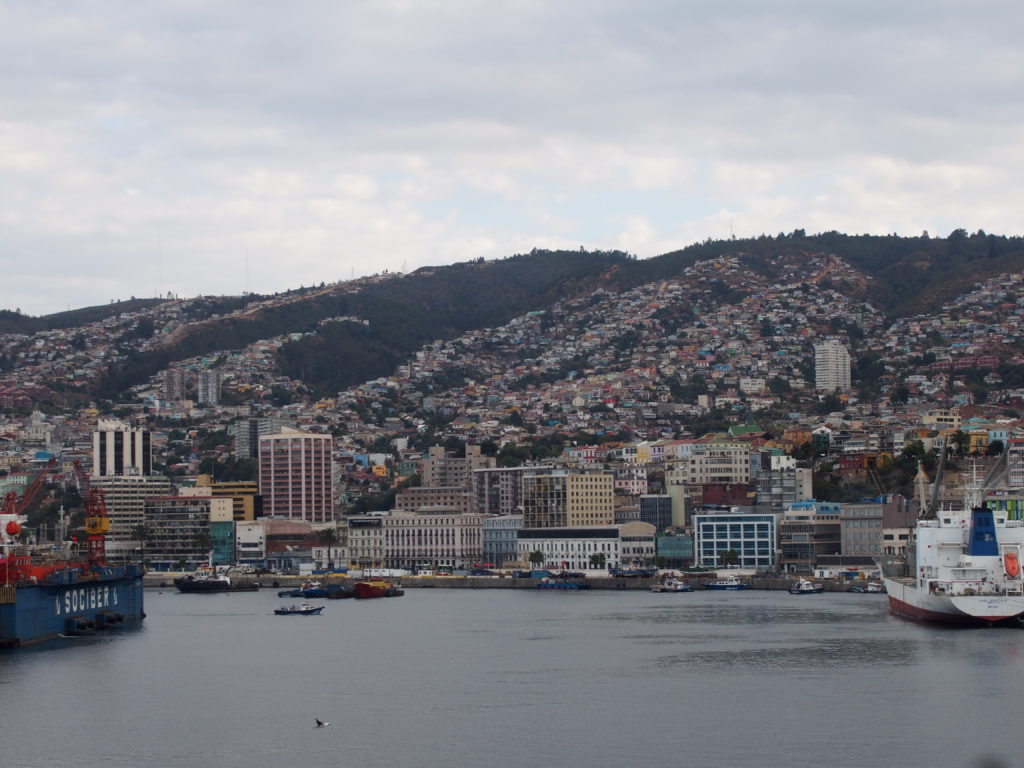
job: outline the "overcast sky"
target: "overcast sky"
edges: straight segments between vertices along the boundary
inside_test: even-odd
[[[253,0],[110,2],[0,0],[0,306],[36,315],[135,297],[270,292],[379,272],[560,247],[626,250],[644,259],[702,240],[794,230],[942,235],[956,228],[1021,235],[1024,168],[1024,12],[1020,3],[622,0],[267,2]]]

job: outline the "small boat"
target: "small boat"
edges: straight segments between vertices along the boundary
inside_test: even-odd
[[[328,593],[326,588],[319,581],[311,580],[303,583],[300,589],[302,598],[318,598],[327,597]]]
[[[324,606],[314,606],[306,601],[299,605],[283,606],[274,610],[274,613],[278,615],[319,615]]]
[[[694,592],[694,587],[686,581],[674,578],[668,578],[666,580],[652,584],[650,588],[652,592]]]
[[[730,575],[731,576],[711,582],[705,582],[703,585],[704,588],[710,590],[723,590],[732,591],[745,590],[749,589],[749,584],[745,583],[737,575]]]
[[[853,584],[846,590],[849,592],[861,593],[884,594],[886,590],[882,584],[874,582],[869,582],[866,584]]]
[[[788,590],[790,594],[800,595],[801,594],[814,594],[821,593],[825,590],[822,584],[812,582],[806,579],[800,578]]]
[[[181,593],[215,593],[253,591],[258,591],[260,587],[259,583],[234,583],[228,575],[216,573],[201,573],[197,575],[190,575],[172,580],[175,586]]]
[[[361,599],[365,599],[385,597],[395,597],[404,595],[404,591],[399,585],[383,580],[370,580],[358,582],[354,585],[355,593],[355,597]]]
[[[300,588],[296,588],[292,589],[287,589],[278,591],[277,596],[280,597],[286,597],[297,598],[303,596],[302,589]]]

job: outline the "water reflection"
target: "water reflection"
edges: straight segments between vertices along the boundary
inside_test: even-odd
[[[684,666],[690,669],[701,668],[718,672],[742,668],[765,670],[777,669],[800,670],[860,666],[869,665],[873,668],[904,665],[913,662],[920,644],[911,640],[887,639],[881,640],[848,638],[816,640],[808,644],[793,645],[792,641],[784,646],[698,651],[661,657],[655,661],[659,667],[668,668]]]

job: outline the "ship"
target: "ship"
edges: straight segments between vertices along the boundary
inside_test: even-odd
[[[905,557],[879,561],[884,586],[892,613],[910,619],[939,623],[971,625],[992,625],[1024,616],[1024,581],[1022,577],[1021,558],[1024,545],[1024,521],[1008,519],[1008,512],[990,509],[983,500],[983,486],[974,482],[965,489],[963,509],[933,511],[935,494],[912,530]],[[944,462],[940,461],[936,490]]]
[[[87,478],[81,483],[86,500],[88,537],[83,551],[77,543],[60,543],[48,545],[28,545],[21,543],[26,509],[53,465],[52,459],[19,499],[13,491],[5,497],[0,515],[0,647],[9,648],[31,645],[58,638],[88,635],[138,623],[144,618],[143,569],[140,564],[108,565],[105,556],[105,534],[110,526],[101,490],[87,490]]]
[[[183,593],[214,593],[259,591],[261,585],[257,582],[245,583],[233,582],[227,574],[208,571],[173,579],[173,583],[178,590]]]

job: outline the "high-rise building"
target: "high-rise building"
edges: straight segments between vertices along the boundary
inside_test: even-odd
[[[212,370],[208,370],[199,372],[197,382],[197,399],[199,404],[208,405],[215,405],[220,402],[222,375],[220,371]]]
[[[110,528],[107,536],[108,544],[107,551],[109,555],[118,549],[117,542],[135,542],[135,527],[147,522],[144,513],[146,500],[155,497],[167,497],[173,495],[174,489],[169,479],[162,476],[143,476],[107,476],[93,477],[90,482],[92,487],[103,492],[107,512],[110,519]]]
[[[163,399],[170,401],[179,401],[185,399],[185,375],[183,370],[179,369],[166,369],[161,373]]]
[[[152,455],[151,436],[149,430],[144,428],[134,428],[121,421],[115,420],[100,420],[96,429],[93,433],[93,459],[92,474],[101,477],[128,475],[152,475]]]
[[[845,391],[851,388],[851,360],[849,352],[841,342],[835,339],[830,339],[814,345],[815,362],[816,389],[831,392],[836,390]]]
[[[323,523],[333,520],[331,455],[332,439],[330,435],[314,434],[286,428],[279,433],[259,437],[259,480],[265,516],[304,520],[312,523]]]
[[[524,528],[560,528],[570,526],[610,525],[614,523],[614,477],[610,472],[572,473],[557,470],[547,474],[525,475],[522,479],[522,503],[524,519]]]

